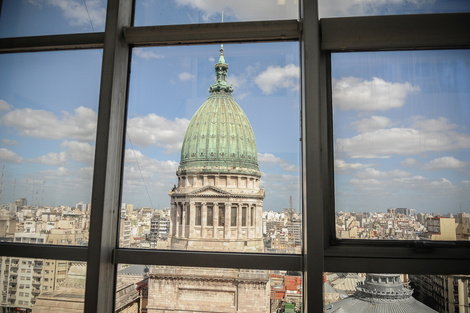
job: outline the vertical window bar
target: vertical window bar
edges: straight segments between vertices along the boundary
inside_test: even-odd
[[[301,2],[300,14],[303,25],[300,51],[301,57],[302,144],[302,196],[304,240],[303,245],[303,300],[305,312],[323,312],[322,280],[324,264],[323,238],[323,200],[322,175],[322,156],[322,145],[325,141],[326,134],[321,133],[321,123],[323,104],[324,92],[321,88],[321,81],[323,73],[320,45],[318,11],[317,1],[309,1],[305,0]]]
[[[132,0],[108,0],[103,56],[98,119],[92,195],[92,212],[90,224],[90,239],[94,242],[88,246],[88,254],[87,279],[85,295],[85,312],[114,312],[114,288],[110,288],[110,282],[115,282],[115,265],[113,261],[113,251],[117,244],[118,223],[117,223],[120,205],[120,191],[125,124],[129,59],[129,47],[124,41],[122,34],[123,28],[131,25],[132,15]]]

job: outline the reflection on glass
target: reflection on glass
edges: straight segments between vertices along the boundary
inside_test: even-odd
[[[279,312],[301,312],[302,304],[302,277],[300,272],[274,271],[245,269],[210,268],[133,265],[119,264],[116,291],[116,308],[133,307],[138,307],[139,311],[154,312],[174,311],[203,312],[256,312],[260,313]]]
[[[100,51],[77,51],[75,52],[20,54],[4,54],[0,56],[0,148],[1,179],[0,200],[0,240],[10,242],[24,242],[38,244],[87,245],[88,239],[92,177],[100,77],[101,57]]]
[[[390,15],[419,14],[442,13],[461,13],[470,12],[470,3],[465,0],[423,0],[419,1],[409,0],[383,1],[357,0],[319,0],[319,18],[336,17],[367,16]]]
[[[467,125],[470,115],[469,99],[470,73],[470,50],[448,50],[442,51],[356,53],[336,54],[332,55],[332,87],[334,130],[336,216],[336,233],[338,238],[377,239],[389,239],[468,240],[470,233],[470,132]]]
[[[202,1],[187,0],[161,1],[136,0],[135,21],[135,26],[165,25],[209,23],[230,22],[255,21],[292,19],[298,19],[299,0],[258,0],[254,2],[246,0],[232,1],[225,0],[221,1],[214,1],[210,0]]]
[[[103,32],[105,23],[107,0],[69,0],[65,1],[39,0],[21,1],[7,0],[1,2],[0,28],[0,37],[14,37],[65,34],[72,33]]]
[[[338,312],[368,312],[372,310],[376,312],[393,312],[414,313],[419,312],[423,313],[446,312],[465,312],[469,305],[468,290],[470,275],[427,275],[352,273],[324,273],[324,280],[323,297],[325,313]]]
[[[177,249],[246,252],[279,252],[300,253],[300,211],[293,203],[299,203],[299,130],[298,49],[295,43],[270,44],[178,47],[133,50],[123,189],[123,208],[121,218],[132,225],[131,247],[142,248]],[[148,227],[152,220],[158,220],[162,227]]]
[[[24,258],[8,257],[0,256],[0,284],[2,287],[2,294],[0,300],[0,308],[2,308],[2,312],[24,311],[38,313],[49,313],[51,309],[55,307],[60,308],[64,311],[72,309],[77,312],[83,311],[86,274],[86,264],[82,262],[74,262],[58,260]]]

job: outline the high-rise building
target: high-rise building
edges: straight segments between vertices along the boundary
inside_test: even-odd
[[[261,173],[258,167],[255,136],[248,118],[232,96],[233,87],[226,82],[228,66],[225,62],[222,46],[219,59],[215,67],[216,81],[209,89],[210,95],[193,116],[186,131],[181,152],[181,161],[177,171],[178,183],[169,193],[171,200],[171,227],[169,237],[172,249],[181,249],[211,251],[262,252],[264,248],[262,238],[262,214],[264,191],[260,186]],[[152,266],[149,273],[149,288],[148,313],[189,311],[194,312],[269,312],[269,271],[226,269],[201,269],[174,267]]]

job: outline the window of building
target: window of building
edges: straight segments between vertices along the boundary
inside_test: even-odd
[[[213,226],[213,220],[214,216],[213,211],[214,207],[212,205],[208,205],[207,208],[207,226]]]
[[[196,204],[196,209],[195,224],[196,226],[200,226],[202,222],[202,205],[200,204]]]
[[[242,226],[246,226],[247,216],[247,209],[244,205],[244,207],[242,207]]]
[[[255,18],[243,14],[243,6],[224,8],[221,6],[203,7],[200,2],[177,7],[155,2],[160,11],[171,14],[156,14],[144,10],[144,1],[112,0],[89,9],[83,20],[46,1],[40,5],[47,6],[58,14],[46,14],[48,20],[62,24],[50,26],[53,31],[44,30],[46,23],[39,20],[31,23],[33,29],[22,33],[12,26],[31,21],[37,8],[34,2],[3,1],[0,20],[0,127],[10,127],[8,132],[1,131],[1,162],[6,162],[2,203],[9,211],[41,205],[43,187],[47,201],[65,207],[72,218],[77,203],[89,199],[94,212],[81,222],[91,227],[89,233],[75,246],[43,245],[41,247],[28,243],[0,242],[1,253],[7,257],[56,258],[63,261],[84,261],[88,266],[85,292],[85,312],[112,312],[115,289],[109,288],[109,281],[117,281],[114,268],[119,264],[145,263],[146,265],[181,267],[241,268],[259,270],[303,271],[303,309],[306,312],[322,312],[324,272],[409,273],[409,275],[469,275],[468,241],[458,240],[450,242],[340,239],[336,230],[342,230],[342,226],[355,221],[343,215],[341,229],[338,229],[335,214],[356,194],[346,183],[361,183],[374,197],[378,192],[369,184],[387,177],[391,183],[409,183],[411,177],[420,180],[420,175],[442,186],[434,196],[451,187],[449,192],[462,192],[467,183],[466,123],[455,122],[468,115],[468,79],[456,79],[468,71],[467,61],[424,66],[422,54],[404,50],[429,50],[430,54],[466,54],[470,46],[468,35],[470,10],[466,1],[447,1],[456,7],[444,11],[435,11],[445,1],[430,1],[433,10],[421,9],[421,12],[393,8],[403,2],[387,2],[393,15],[368,14],[368,10],[376,11],[369,2],[351,1],[342,6],[329,6],[331,1],[320,1],[320,18],[316,1],[280,1],[265,8],[246,6]],[[301,120],[297,143],[302,143],[302,153],[297,155],[297,163],[283,161],[286,150],[277,155],[262,154],[262,161],[278,166],[271,179],[291,179],[292,183],[301,181],[302,224],[305,238],[301,255],[208,253],[154,249],[143,251],[117,247],[121,195],[132,197],[132,183],[150,178],[149,172],[139,171],[139,166],[147,165],[164,174],[160,178],[168,180],[178,165],[146,159],[145,151],[157,143],[152,142],[138,150],[127,144],[126,118],[141,118],[140,112],[128,110],[127,99],[140,96],[130,88],[130,61],[139,52],[142,59],[161,60],[163,55],[153,53],[161,48],[199,46],[223,43],[236,46],[253,42],[295,43],[301,53],[298,68],[272,67],[271,70],[298,77],[300,72],[300,83],[291,85],[291,81],[268,75],[272,85],[298,89],[301,103],[295,123]],[[403,172],[392,169],[415,161],[406,159],[393,159],[381,151],[374,162],[368,158],[374,151],[367,147],[362,151],[369,155],[352,154],[348,144],[356,137],[379,129],[409,128],[411,136],[417,130],[429,139],[430,129],[455,134],[445,145],[460,140],[458,145],[441,155],[429,150],[431,143],[414,159],[421,162],[420,170],[429,171],[429,178],[420,174],[405,176]],[[339,88],[348,88],[353,84],[378,95],[384,86],[402,86],[401,92],[391,92],[381,100],[392,105],[397,103],[390,101],[400,95],[408,100],[424,90],[418,74],[437,70],[439,83],[437,85],[445,93],[459,91],[449,103],[438,103],[430,96],[423,100],[431,105],[416,107],[403,119],[400,110],[353,112],[337,105]],[[191,72],[164,79],[198,96],[199,89],[183,85],[192,79]],[[414,55],[411,61],[415,66],[402,65],[399,57],[384,60],[383,55],[398,52]],[[244,222],[237,214],[238,207],[227,206],[226,216],[232,227]],[[237,174],[226,175],[226,185],[235,189],[250,183],[238,180]],[[286,129],[291,125],[283,119],[272,120],[269,109],[259,117]],[[164,107],[183,110],[201,101],[172,103]],[[186,64],[212,78],[213,73],[198,62]],[[53,63],[65,60],[62,64],[66,71],[50,73]],[[4,200],[23,189],[29,199],[25,203],[24,198]],[[22,176],[28,167],[37,164],[36,175]],[[356,134],[343,135],[337,131],[351,126]],[[450,168],[458,184],[442,175]],[[434,231],[444,227],[434,219],[429,224]],[[81,104],[67,108],[57,103],[65,104],[74,99]],[[188,15],[178,14],[194,5],[195,11]],[[404,79],[400,72],[409,72],[416,80]],[[18,6],[32,5],[20,16]],[[371,66],[363,67],[362,56],[367,56]],[[203,177],[194,177],[195,185],[202,186]],[[391,209],[407,209],[408,205],[390,205]],[[462,213],[469,197],[458,196],[462,200]],[[287,171],[300,171],[302,174],[295,176],[284,173]],[[72,94],[61,89],[60,86],[74,88]],[[125,164],[128,155],[139,160]],[[146,84],[146,80],[133,80],[132,84]],[[50,243],[61,242],[61,238],[46,239]],[[21,182],[10,175],[13,172],[22,177]],[[395,200],[411,190],[401,190]],[[295,14],[285,10],[292,3]],[[160,118],[154,125],[168,125]],[[409,15],[403,13],[449,13]],[[240,84],[247,76],[236,76]],[[247,74],[258,69],[255,67],[247,68]],[[194,216],[196,225],[203,215]],[[186,292],[186,301],[195,295]],[[79,71],[88,67],[92,74]],[[164,204],[153,203],[152,207],[163,207]],[[47,150],[52,143],[58,150]],[[170,23],[173,15],[181,18]],[[86,60],[76,55],[90,55]],[[264,179],[255,182],[263,187]],[[406,2],[406,5],[417,5],[417,2]],[[383,67],[380,70],[373,63],[376,62]],[[162,23],[154,22],[161,15]],[[151,181],[158,188],[160,181]],[[397,147],[391,143],[383,148]],[[388,157],[390,164],[381,162]],[[401,219],[397,227],[404,227]]]
[[[231,226],[237,226],[237,219],[238,207],[231,207],[231,217],[230,215],[231,221]]]
[[[221,203],[219,203],[218,208],[219,212],[218,219],[218,226],[224,226],[225,224],[225,205]]]

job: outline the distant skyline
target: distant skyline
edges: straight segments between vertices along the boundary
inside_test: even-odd
[[[332,58],[333,94],[335,125],[335,174],[337,211],[385,210],[391,207],[407,207],[422,212],[449,212],[470,211],[470,133],[469,129],[470,55],[468,50],[458,51],[439,51],[335,54]],[[74,205],[79,202],[90,203],[102,53],[101,49],[74,51],[8,54],[0,55],[0,165],[5,167],[1,204],[26,196],[30,205]],[[126,141],[123,202],[139,207],[169,207],[168,191],[177,181],[176,175],[182,138],[191,117],[208,96],[207,87],[214,82],[214,66],[219,54],[220,45],[133,48]],[[296,42],[277,43],[224,45],[229,70],[227,81],[234,85],[234,98],[248,116],[256,135],[260,168],[262,172],[261,185],[266,188],[265,210],[281,211],[289,206],[289,197],[293,196],[293,208],[300,210],[300,133],[299,48]],[[104,31],[106,1],[4,0],[0,18],[0,37]],[[257,1],[254,6],[243,1],[171,1],[137,0],[136,5],[136,25],[220,22],[223,9],[225,22],[259,19],[297,19],[297,1]],[[367,1],[320,1],[320,13],[323,17],[349,15],[382,14],[419,13],[470,12],[469,1],[386,0],[373,4]]]

